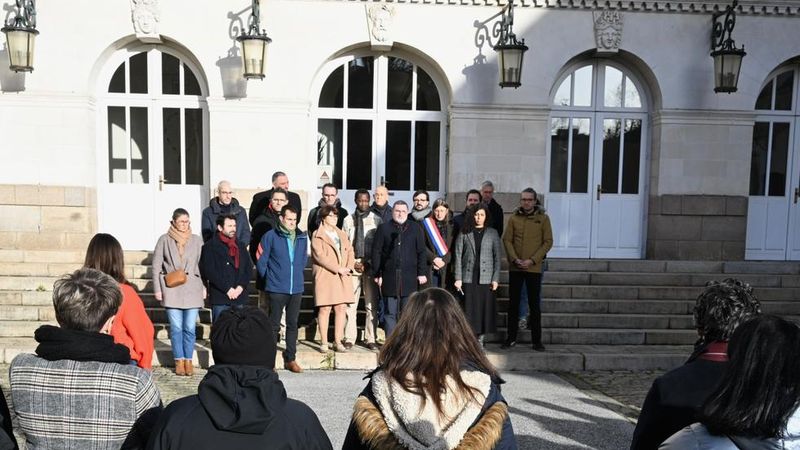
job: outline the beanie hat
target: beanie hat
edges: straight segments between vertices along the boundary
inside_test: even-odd
[[[249,306],[239,308],[235,307],[223,312],[213,323],[210,336],[212,352],[215,363],[220,364],[263,366],[271,369],[274,368],[277,350],[277,344],[270,320],[264,312],[258,308]]]

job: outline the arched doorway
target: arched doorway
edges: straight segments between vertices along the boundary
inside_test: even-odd
[[[642,85],[631,71],[609,60],[597,59],[576,64],[559,79],[552,94],[550,133],[548,144],[548,166],[546,206],[553,224],[554,246],[549,255],[553,257],[602,258],[642,258],[644,253],[645,187],[645,169],[648,122],[647,97]]]
[[[341,200],[349,209],[353,207],[353,194],[359,187],[371,190],[385,184],[390,192],[392,202],[402,199],[410,203],[411,195],[417,188],[429,191],[432,200],[444,194],[445,186],[446,110],[447,100],[443,95],[442,82],[438,80],[432,67],[405,54],[393,53],[362,52],[335,59],[324,66],[314,102],[313,114],[317,124],[315,138],[317,161],[317,188],[330,181],[339,187]]]
[[[98,230],[114,234],[127,250],[152,250],[157,238],[166,231],[172,211],[179,207],[188,210],[199,233],[201,210],[208,200],[208,108],[205,100],[208,92],[198,67],[172,48],[148,45],[128,49],[113,55],[99,79],[98,108]]]
[[[757,115],[753,130],[745,259],[790,260],[800,260],[800,134],[797,129],[800,124],[800,83],[800,65],[796,62],[776,69],[767,79],[756,101],[755,107]]]

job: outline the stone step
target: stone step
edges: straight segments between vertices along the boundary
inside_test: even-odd
[[[19,263],[23,262],[28,263],[61,263],[82,265],[85,258],[85,250],[32,250],[0,249],[0,263]],[[150,265],[152,261],[152,252],[140,251],[124,251],[124,261],[126,265]]]
[[[542,328],[542,339],[544,344],[617,345],[693,345],[697,339],[697,334],[695,330],[685,329],[678,330],[664,329],[613,329],[591,328]],[[531,341],[531,333],[527,330],[519,330],[518,335],[519,345],[529,345]],[[501,329],[497,333],[485,335],[488,342],[501,342],[505,340],[505,334]]]
[[[545,285],[542,290],[544,298],[607,299],[678,300],[694,300],[702,289],[698,287],[670,286],[621,286],[565,285],[561,286],[553,285]],[[755,294],[761,300],[781,300],[785,301],[800,300],[800,288],[794,287],[790,288],[755,288]]]
[[[591,272],[546,272],[544,279],[544,285],[601,285],[664,286],[682,286],[687,287],[691,286],[704,287],[709,280],[718,280],[729,277],[733,277],[748,283],[755,288],[764,287],[800,287],[800,275],[750,274],[724,274],[702,273],[698,274],[692,273],[659,273],[617,272],[601,273]]]
[[[683,364],[692,350],[692,346],[654,345],[649,346],[557,345],[548,345],[546,352],[534,352],[527,346],[520,345],[512,349],[502,350],[498,344],[488,344],[485,349],[488,358],[500,371],[529,371],[534,370],[549,371],[618,370],[666,370]],[[330,352],[326,354],[318,353],[318,342],[300,341],[298,345],[297,361],[304,369],[311,370],[337,369],[342,370],[371,370],[377,365],[377,353],[358,346],[345,353]],[[0,363],[9,364],[19,353],[34,353],[37,343],[31,338],[0,338]],[[168,340],[156,340],[155,345],[153,366],[173,367],[174,363]],[[214,363],[208,341],[201,340],[195,345],[194,366],[206,368]],[[276,357],[276,368],[281,370],[284,365],[279,351]]]
[[[654,260],[599,260],[577,259],[558,259],[548,258],[547,263],[549,272],[638,272],[661,273],[700,273],[723,274],[770,274],[793,275],[800,274],[800,262],[760,261],[676,261]]]

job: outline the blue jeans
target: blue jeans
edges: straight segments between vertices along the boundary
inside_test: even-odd
[[[174,359],[186,359],[191,360],[193,356],[196,334],[196,323],[199,311],[199,308],[184,309],[170,308],[166,308],[168,318],[170,325],[170,329],[169,333]]]
[[[211,306],[212,318],[212,325],[222,313],[223,312],[229,310],[232,306],[228,304],[212,304]]]
[[[384,322],[384,329],[386,334],[386,338],[388,339],[396,325],[402,310],[408,300],[409,296],[405,296],[401,297],[383,297],[382,299],[384,306],[383,312]]]

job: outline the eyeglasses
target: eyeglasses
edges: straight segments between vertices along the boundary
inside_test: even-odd
[[[272,199],[273,202],[282,203],[286,203],[289,201],[286,199],[281,199],[276,198]]]

